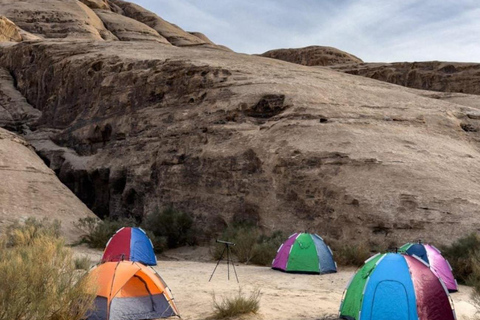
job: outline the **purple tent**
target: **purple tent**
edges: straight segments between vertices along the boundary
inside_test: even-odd
[[[447,260],[443,257],[438,249],[432,245],[419,242],[420,243],[408,243],[401,247],[399,251],[410,255],[414,255],[418,257],[428,264],[432,272],[443,281],[445,285],[450,292],[456,292],[458,289],[457,283],[453,275],[451,267]]]
[[[278,250],[275,258],[272,263],[272,268],[278,270],[287,272],[321,274],[336,272],[337,270],[330,248],[326,245],[321,237],[315,234],[303,233],[295,233],[286,240]]]

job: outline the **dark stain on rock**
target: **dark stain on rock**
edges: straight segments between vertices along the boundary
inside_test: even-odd
[[[256,104],[243,110],[244,114],[248,116],[256,118],[267,119],[277,115],[283,112],[287,107],[285,104],[285,95],[281,94],[269,94],[263,96]]]

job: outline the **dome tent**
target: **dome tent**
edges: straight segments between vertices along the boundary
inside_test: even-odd
[[[350,320],[375,320],[384,319],[407,320],[455,320],[455,315],[448,292],[442,280],[438,278],[420,258],[396,253],[378,254],[366,261],[363,267],[359,269],[347,286],[340,308],[340,318]]]
[[[408,243],[402,246],[398,251],[410,255],[415,255],[425,261],[429,265],[432,272],[444,282],[449,292],[454,292],[458,291],[458,287],[457,282],[454,277],[451,266],[438,249],[432,245],[423,243],[420,241],[417,243]]]
[[[92,288],[96,288],[95,308],[87,314],[87,320],[123,320],[127,319],[132,320],[165,318],[179,314],[170,291],[167,286],[158,274],[151,268],[135,262],[125,261],[119,262],[107,262],[99,265],[91,270],[88,276],[91,282]]]
[[[139,262],[145,265],[152,266],[157,265],[157,262],[152,243],[144,231],[140,228],[129,227],[125,227],[118,230],[110,239],[107,244],[102,257],[102,262],[130,261]]]
[[[272,268],[281,271],[297,273],[307,273],[318,274],[333,273],[337,271],[337,267],[334,261],[332,252],[320,236],[315,234],[303,233],[295,233],[288,238],[280,247],[275,258],[272,263]]]

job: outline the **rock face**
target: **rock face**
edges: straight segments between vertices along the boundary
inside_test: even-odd
[[[10,73],[5,69],[0,68],[0,127],[7,128],[17,132],[21,132],[31,124],[35,122],[41,116],[41,112],[37,109],[33,108],[26,100],[24,96],[15,88],[15,82]]]
[[[155,30],[142,23],[135,20],[107,10],[95,10],[96,13],[104,23],[108,30],[114,34],[120,41],[154,41],[166,44],[171,44]]]
[[[83,36],[76,38],[64,33],[65,39],[54,39],[61,31],[51,26],[36,30],[37,21],[23,21],[23,11],[10,10],[26,30],[47,39],[0,46],[1,88],[0,106],[5,110],[5,126],[22,134],[63,183],[99,216],[133,216],[141,218],[159,207],[170,206],[194,213],[200,226],[221,226],[232,221],[252,221],[268,231],[281,229],[285,231],[311,230],[331,238],[403,243],[418,238],[439,243],[449,242],[461,235],[479,228],[480,194],[480,110],[478,96],[455,93],[436,93],[406,88],[325,68],[308,67],[277,60],[228,52],[176,27],[138,6],[118,0],[106,2],[112,11],[94,11],[82,3],[78,7],[94,14],[102,23],[96,26],[69,22],[67,30]],[[173,45],[134,37],[143,33],[137,23],[116,23],[126,17],[147,25]],[[114,37],[122,39],[120,28],[124,25],[130,41],[105,41],[98,31],[101,25]]]
[[[99,18],[94,14],[92,10],[82,3],[76,0],[50,0],[22,1],[0,0],[0,15],[4,15],[22,29],[33,34],[46,38],[79,39],[86,39],[95,40],[110,39],[111,35],[105,28]]]
[[[94,217],[93,213],[65,186],[60,182],[53,171],[47,167],[25,140],[7,131],[0,129],[0,182],[0,225],[0,229],[8,225],[18,219],[23,220],[29,217],[54,219],[61,220],[64,233],[70,241],[77,240],[79,233],[73,223],[84,217]]]
[[[111,8],[109,4],[106,0],[79,0],[83,3],[92,9],[98,9],[111,10]]]
[[[476,63],[462,63],[433,61],[429,62],[399,63],[363,63],[363,61],[352,55],[334,48],[326,47],[313,46],[299,49],[278,49],[265,52],[262,56],[290,62],[308,66],[328,66],[337,71],[353,74],[412,88],[444,92],[452,92],[472,94],[480,94],[480,64]]]
[[[267,57],[303,65],[308,66],[327,66],[343,64],[351,64],[362,63],[362,60],[346,52],[331,47],[317,46],[309,46],[309,47],[294,49],[281,49],[271,50],[264,53],[261,56]]]
[[[6,18],[0,16],[0,42],[4,42],[6,41],[11,42],[11,41],[15,42],[19,42],[22,41],[22,37],[18,28],[13,22]]]
[[[200,46],[222,50],[231,50],[223,46],[214,44],[203,34],[196,32],[187,32],[179,27],[164,20],[153,13],[137,5],[119,0],[26,0],[20,1],[0,0],[0,16],[6,16],[0,19],[0,41],[45,40],[57,40],[132,41],[154,41],[168,45],[172,44],[176,46]]]
[[[400,242],[419,237],[441,243],[478,228],[480,166],[478,105],[473,104],[476,97],[460,95],[451,98],[464,99],[464,104],[450,103],[447,96],[434,97],[428,92],[414,90],[325,69],[306,67],[275,60],[203,48],[181,48],[150,42],[48,42],[22,43],[2,49],[0,64],[9,70],[16,80],[16,87],[42,114],[26,137],[63,182],[99,216],[133,215],[144,216],[156,207],[169,205],[195,213],[204,225],[220,221],[245,220],[254,221],[267,230],[283,229],[287,231],[312,229],[328,237]]]
[[[121,8],[126,16],[134,19],[143,23],[157,31],[161,35],[167,39],[171,43],[176,46],[202,45],[207,43],[207,42],[183,30],[177,26],[169,23],[153,13],[135,4],[119,0],[111,0],[114,4]]]
[[[395,63],[369,63],[345,66],[335,66],[333,69],[351,74],[363,76],[408,87],[420,89],[447,92],[455,92],[473,94],[480,94],[480,64],[476,63],[459,63],[432,61],[433,62]]]

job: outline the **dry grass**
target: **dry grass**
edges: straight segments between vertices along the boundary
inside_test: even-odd
[[[454,275],[458,282],[464,284],[469,284],[475,267],[473,265],[480,256],[480,238],[476,233],[472,233],[470,234],[458,239],[449,246],[445,246],[441,247],[442,255],[448,260],[452,267]]]
[[[57,227],[53,224],[48,224],[34,220],[29,220],[23,225],[18,224],[7,231],[0,240],[0,320],[77,320],[84,319],[85,315],[92,305],[94,296],[84,292],[90,292],[83,272],[76,273],[71,250],[64,246],[64,241],[54,232]]]
[[[90,258],[87,256],[85,255],[81,257],[77,257],[74,259],[74,263],[75,269],[80,270],[84,270],[88,271],[90,268],[92,264],[92,262]]]
[[[364,243],[359,243],[357,244],[347,244],[333,245],[332,247],[334,258],[338,265],[345,266],[354,266],[359,267],[363,265],[365,261],[371,256],[371,253],[368,245]]]
[[[217,302],[214,293],[213,296],[213,303],[214,313],[211,319],[226,319],[240,315],[253,313],[255,314],[259,311],[260,303],[261,291],[257,289],[252,292],[249,296],[246,296],[240,288],[236,295],[229,297],[224,297],[221,302]]]

